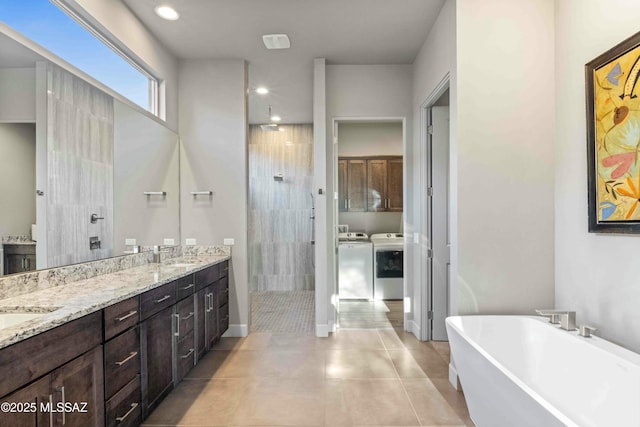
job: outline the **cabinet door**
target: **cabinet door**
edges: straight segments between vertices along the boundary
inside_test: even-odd
[[[104,397],[103,374],[103,348],[99,346],[59,368],[51,373],[51,391],[55,405],[68,408],[69,412],[65,411],[55,414],[56,425],[63,425],[67,427],[104,427]],[[84,408],[87,412],[81,412]]]
[[[366,169],[366,160],[348,160],[347,177],[348,211],[353,212],[361,212],[366,211],[367,188]]]
[[[13,393],[6,397],[2,398],[3,402],[19,405],[28,404],[28,411],[8,412],[3,412],[1,415],[0,425],[4,425],[14,427],[39,427],[46,426],[48,427],[52,425],[52,412],[40,412],[40,403],[51,404],[52,397],[49,392],[50,377],[46,376],[40,380]],[[31,411],[35,408],[31,405],[35,405],[36,412]],[[16,405],[15,409],[19,409]]]
[[[348,197],[347,190],[347,160],[338,160],[338,196],[339,212],[347,211],[347,201]]]
[[[5,259],[4,272],[5,275],[23,272],[25,271],[24,266],[24,255],[5,255]]]
[[[388,199],[387,210],[392,211],[399,212],[403,211],[403,159],[394,159],[392,160],[388,160],[388,165],[387,172],[388,178],[387,197]]]
[[[386,210],[388,202],[387,199],[387,160],[367,160],[367,211],[382,211]]]
[[[206,351],[207,346],[206,331],[206,316],[208,313],[206,310],[209,297],[207,296],[209,291],[205,288],[197,292],[196,302],[197,306],[196,313],[196,348],[198,359],[199,361],[201,359]]]
[[[168,307],[143,322],[144,334],[143,344],[145,347],[144,358],[142,366],[144,411],[147,415],[153,410],[172,388],[173,384],[172,351],[173,329],[173,307]]]

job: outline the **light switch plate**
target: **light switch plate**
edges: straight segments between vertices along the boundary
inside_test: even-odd
[[[125,241],[125,245],[128,246],[133,246],[137,245],[137,240],[134,238],[126,238]]]
[[[233,238],[224,238],[224,242],[223,240],[224,245],[234,245],[235,243],[235,239]]]
[[[186,238],[185,241],[185,245],[189,246],[193,246],[196,245],[196,239],[194,238]]]
[[[170,246],[176,245],[175,244],[175,239],[171,238],[164,238],[163,241],[163,245]]]

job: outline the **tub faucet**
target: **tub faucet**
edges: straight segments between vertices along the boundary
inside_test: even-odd
[[[559,324],[561,329],[572,331],[576,330],[576,311],[558,310],[536,310],[536,313],[542,316],[548,317],[550,319],[549,322],[553,324]]]

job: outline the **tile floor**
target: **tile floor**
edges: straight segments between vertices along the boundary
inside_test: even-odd
[[[225,338],[218,343],[149,417],[144,426],[426,426],[472,426],[463,395],[452,388],[447,379],[449,352],[448,343],[423,343],[399,329],[342,330],[324,339],[305,334],[265,333],[251,333],[247,338]]]
[[[303,333],[308,334],[313,334],[315,330],[315,291],[262,291],[251,293],[251,332]]]
[[[384,328],[403,327],[404,319],[402,301],[359,301],[341,300],[339,304],[339,322],[340,328],[367,328],[371,329],[380,328]]]

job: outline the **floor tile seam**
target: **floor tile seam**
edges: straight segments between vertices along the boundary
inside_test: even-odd
[[[416,409],[410,397],[402,379],[400,376],[395,364],[392,359],[388,349],[386,351],[398,378],[400,380],[400,384],[407,400],[413,412],[414,417],[418,422],[419,426],[423,425],[421,420],[417,413]],[[382,338],[379,331],[378,332],[379,337],[382,341]]]
[[[323,375],[317,375],[313,376],[309,375],[303,376],[294,376],[272,375],[252,375],[250,376],[223,376],[203,377],[199,377],[185,378],[182,380],[198,380],[202,381],[213,380],[229,380],[252,379],[272,379],[295,380],[304,380],[323,379],[326,377]]]

